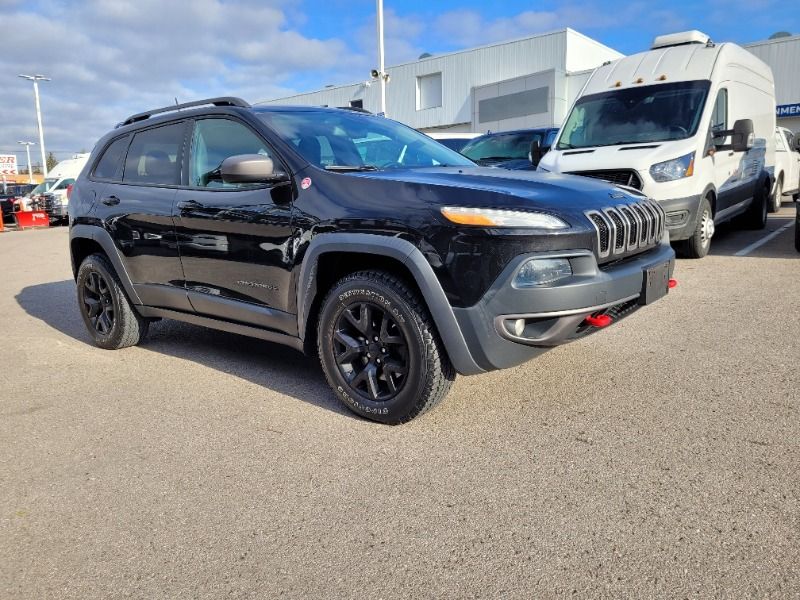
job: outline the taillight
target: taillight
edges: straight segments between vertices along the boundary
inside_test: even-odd
[[[69,184],[66,191],[66,195],[68,200],[70,199],[73,188],[73,184]]]

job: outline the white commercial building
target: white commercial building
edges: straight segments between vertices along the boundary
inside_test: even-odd
[[[390,77],[387,87],[387,113],[389,117],[425,131],[447,130],[455,132],[511,130],[516,128],[559,126],[592,69],[606,62],[622,57],[620,53],[571,29],[565,29],[516,40],[424,58],[413,62],[385,68]],[[281,99],[266,101],[261,104],[275,104],[361,107],[375,113],[380,111],[380,87],[378,82],[356,84],[334,87]]]
[[[745,46],[749,51],[768,64],[772,69],[775,81],[777,112],[777,124],[800,133],[800,35],[786,37],[781,37],[751,44]]]
[[[582,34],[568,28],[557,31],[471,49],[423,58],[413,62],[386,68],[391,80],[387,85],[387,114],[392,118],[424,131],[481,132],[534,127],[559,127],[593,69],[624,55]],[[748,44],[746,48],[772,67],[775,80],[778,124],[800,132],[800,34]],[[364,108],[375,113],[380,112],[380,87],[378,83],[365,81],[356,84],[333,87],[280,99],[264,101],[260,104],[308,105]]]

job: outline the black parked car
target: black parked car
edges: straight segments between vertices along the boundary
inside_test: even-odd
[[[485,134],[472,140],[460,150],[462,154],[482,166],[489,166],[515,170],[535,170],[541,158],[550,148],[558,132],[558,128],[538,128]]]
[[[520,364],[561,343],[584,337],[665,295],[674,263],[660,207],[642,196],[587,178],[484,169],[422,134],[386,118],[337,109],[302,107],[252,107],[237,98],[222,98],[170,107],[132,116],[101,139],[73,189],[69,206],[71,255],[82,316],[97,345],[112,350],[140,343],[151,320],[167,317],[285,344],[303,352],[318,352],[326,377],[337,396],[355,413],[386,423],[405,422],[437,403],[449,390],[456,373],[475,374]]]

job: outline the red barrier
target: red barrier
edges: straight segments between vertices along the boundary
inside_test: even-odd
[[[19,228],[42,227],[49,227],[49,217],[45,211],[21,211],[14,213],[16,223]]]

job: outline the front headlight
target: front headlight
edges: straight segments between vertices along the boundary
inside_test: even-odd
[[[671,181],[691,176],[693,173],[694,159],[695,153],[692,152],[681,157],[655,164],[650,167],[650,174],[656,182],[662,182]]]
[[[553,230],[570,228],[568,224],[560,218],[544,213],[510,210],[458,207],[441,207],[441,214],[451,222],[463,225],[470,225],[490,227],[526,227]]]
[[[521,266],[513,280],[512,286],[516,288],[528,288],[540,285],[545,285],[569,277],[573,274],[569,260],[564,258],[534,258],[528,260]]]

